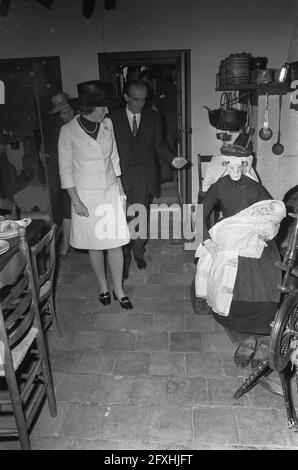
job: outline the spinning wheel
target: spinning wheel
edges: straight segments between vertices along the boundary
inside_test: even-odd
[[[277,313],[272,330],[269,351],[268,364],[271,369],[279,372],[283,371],[291,359],[291,355],[294,349],[293,346],[294,341],[298,339],[298,293],[290,293],[286,297]]]
[[[239,398],[257,384],[259,379],[266,373],[274,370],[279,373],[285,405],[288,420],[286,425],[298,433],[298,420],[292,396],[290,378],[291,361],[296,367],[296,383],[298,388],[297,358],[298,346],[298,290],[293,286],[289,285],[289,276],[298,277],[298,269],[294,268],[296,256],[296,250],[298,234],[298,214],[288,214],[292,217],[296,219],[294,231],[288,248],[282,263],[278,262],[277,266],[285,272],[283,278],[282,284],[278,285],[278,289],[285,295],[282,303],[275,317],[271,333],[268,358],[261,363],[243,383],[239,389],[234,393],[234,398]]]

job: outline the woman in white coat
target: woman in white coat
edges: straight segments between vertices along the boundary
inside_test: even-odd
[[[62,126],[60,133],[58,146],[60,175],[62,188],[67,190],[72,201],[70,245],[75,248],[88,250],[90,262],[98,281],[99,289],[99,300],[104,306],[112,303],[105,272],[104,257],[104,250],[107,250],[107,257],[114,285],[114,298],[119,301],[121,306],[126,309],[134,308],[123,290],[123,259],[122,246],[129,242],[129,235],[124,208],[126,198],[122,186],[119,159],[112,123],[106,116],[108,109],[113,103],[107,84],[98,80],[80,83],[77,87],[80,104],[81,114]]]

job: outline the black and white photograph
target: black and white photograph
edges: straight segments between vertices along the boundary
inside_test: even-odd
[[[99,465],[191,467],[201,461],[200,451],[298,451],[298,0],[0,0],[0,451],[37,450],[100,451]]]

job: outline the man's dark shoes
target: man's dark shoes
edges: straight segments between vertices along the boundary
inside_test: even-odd
[[[109,292],[104,292],[99,295],[99,301],[103,304],[101,305],[107,306],[105,305],[110,305],[111,301],[111,297]]]
[[[138,269],[143,270],[141,269],[146,269],[147,265],[146,260],[145,262],[144,258],[140,257],[136,257],[135,259]]]
[[[249,336],[243,340],[239,345],[234,355],[234,361],[237,367],[239,367],[243,368],[248,366],[254,355],[256,349],[257,341],[254,337],[250,336]]]

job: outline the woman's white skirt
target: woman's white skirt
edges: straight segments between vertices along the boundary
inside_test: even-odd
[[[120,196],[118,183],[106,189],[94,190],[86,190],[78,189],[77,191],[81,200],[89,210],[89,217],[84,217],[77,215],[73,205],[71,209],[71,225],[70,242],[71,246],[78,249],[97,250],[104,250],[119,247],[127,244],[130,240],[129,232],[124,209],[126,200]]]

